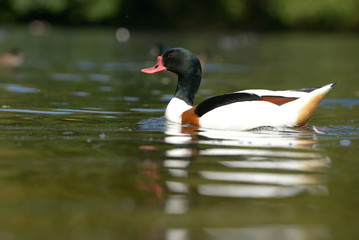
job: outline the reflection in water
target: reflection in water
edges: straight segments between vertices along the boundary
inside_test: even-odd
[[[320,171],[328,167],[330,162],[328,158],[323,158],[307,160],[284,159],[278,160],[273,159],[269,158],[267,162],[265,158],[249,158],[249,160],[237,161],[220,161],[219,163],[227,167],[236,168],[248,168],[273,169],[290,170],[303,171]],[[261,161],[255,161],[259,159]]]
[[[264,239],[269,240],[279,240],[277,239],[286,240],[295,240],[318,239],[326,239],[330,238],[330,234],[328,228],[322,225],[256,225],[252,226],[237,228],[222,228],[218,229],[208,228],[204,230],[208,235],[214,239],[225,239],[230,240],[239,239],[262,240]]]
[[[198,129],[191,131],[168,123],[165,127],[165,142],[177,147],[166,150],[166,160],[162,163],[170,177],[165,182],[169,194],[165,201],[164,211],[168,214],[191,214],[192,208],[189,197],[195,193],[207,198],[216,197],[222,198],[264,200],[290,198],[305,194],[315,196],[328,196],[325,174],[331,163],[330,158],[315,148],[318,143],[318,133],[315,129],[305,128],[299,130],[291,129],[262,129],[246,132],[238,132]],[[232,228],[203,228],[201,234],[210,239],[330,239],[330,231],[326,226],[315,224],[300,225],[292,224],[285,224],[271,225],[255,225]],[[171,228],[166,231],[166,240],[183,240],[192,239],[192,230],[185,228]]]
[[[209,171],[199,171],[200,175],[205,179],[226,181],[245,182],[258,184],[263,183],[268,184],[287,185],[291,186],[292,185],[308,185],[317,184],[321,182],[318,176],[313,175],[301,174],[274,173],[266,173],[244,172],[231,172]]]
[[[166,231],[165,239],[168,240],[185,240],[190,239],[189,236],[189,231],[187,229],[171,228]]]
[[[167,187],[171,192],[180,193],[187,193],[189,192],[189,188],[187,184],[179,182],[171,181],[167,181],[166,183]]]
[[[251,131],[232,131],[209,129],[200,129],[182,126],[175,124],[167,124],[165,132],[168,136],[166,138],[166,142],[171,143],[191,143],[191,135],[198,135],[204,137],[199,140],[199,144],[204,144],[220,146],[263,147],[267,147],[274,148],[272,147],[307,148],[314,145],[316,143],[316,135],[312,132],[318,130],[313,126],[313,130],[304,128],[301,132],[294,129],[282,128],[263,128]]]
[[[164,167],[169,168],[185,168],[189,166],[190,162],[191,161],[177,160],[165,160],[164,163]]]
[[[303,192],[305,188],[301,186],[285,187],[274,186],[258,185],[244,185],[222,184],[206,184],[204,185],[200,185],[198,189],[199,193],[204,195],[213,196],[227,197],[246,198],[278,198],[291,197],[299,194]]]
[[[175,134],[173,125],[169,125],[165,132],[172,134],[166,137],[165,142],[173,144],[183,144],[187,147],[167,150],[166,155],[172,158],[184,158],[202,156],[226,157],[227,158],[217,162],[218,167],[226,167],[223,171],[214,170],[210,171],[205,169],[197,171],[200,178],[211,181],[211,183],[199,184],[197,188],[199,194],[215,196],[254,198],[277,198],[293,196],[306,192],[315,195],[327,195],[327,190],[323,183],[323,171],[330,166],[330,159],[317,151],[309,150],[317,143],[315,134],[311,132],[303,132],[286,129],[274,130],[270,131],[267,129],[250,132],[239,132],[212,130],[205,130],[197,131],[195,135],[184,134],[181,129]],[[165,160],[164,165],[172,177],[179,178],[187,178],[188,174],[185,168],[189,166],[189,160]],[[183,182],[169,181],[166,185],[171,192],[180,193],[188,193],[188,186]],[[189,146],[191,144],[201,144],[201,146],[217,146],[198,149]]]
[[[183,195],[170,195],[165,204],[165,212],[169,214],[183,214],[187,211],[188,207],[188,199]]]
[[[156,163],[152,163],[146,162],[142,165],[142,168],[139,173],[140,175],[145,177],[145,181],[142,180],[137,183],[138,188],[147,191],[153,192],[156,194],[156,198],[160,201],[164,200],[163,199],[163,188],[157,183],[157,179],[159,179],[158,171],[158,167]]]

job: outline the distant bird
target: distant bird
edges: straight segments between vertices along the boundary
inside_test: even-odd
[[[154,73],[168,70],[178,75],[178,79],[177,86],[174,97],[170,100],[165,112],[165,117],[168,121],[181,124],[201,127],[205,128],[231,130],[248,130],[260,127],[292,127],[304,125],[310,118],[325,95],[334,87],[335,83],[328,84],[322,87],[280,91],[264,90],[247,90],[230,93],[209,98],[197,105],[193,107],[193,102],[200,85],[202,72],[200,62],[194,54],[183,48],[173,48],[166,51],[162,56],[158,56],[157,63],[154,67],[140,70],[145,73]]]
[[[17,49],[16,49],[11,50],[11,51],[0,54],[0,66],[7,67],[18,67],[22,65],[24,60],[24,54]]]

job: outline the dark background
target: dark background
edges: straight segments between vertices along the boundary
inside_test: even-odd
[[[112,25],[143,29],[216,30],[240,29],[245,30],[296,30],[355,31],[359,30],[359,0],[230,0],[98,0],[0,0],[0,25],[26,23],[32,20],[45,20],[52,24],[77,26],[81,25]]]

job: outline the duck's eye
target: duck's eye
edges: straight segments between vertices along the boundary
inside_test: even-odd
[[[168,56],[168,58],[173,58],[174,56],[174,54],[173,53],[169,53]]]

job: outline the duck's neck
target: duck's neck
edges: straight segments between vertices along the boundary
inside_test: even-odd
[[[191,67],[186,73],[180,74],[178,74],[178,81],[176,91],[174,97],[176,97],[182,100],[188,104],[188,105],[193,106],[194,99],[197,92],[199,88],[201,81],[201,67],[199,61],[198,62],[198,63]]]

